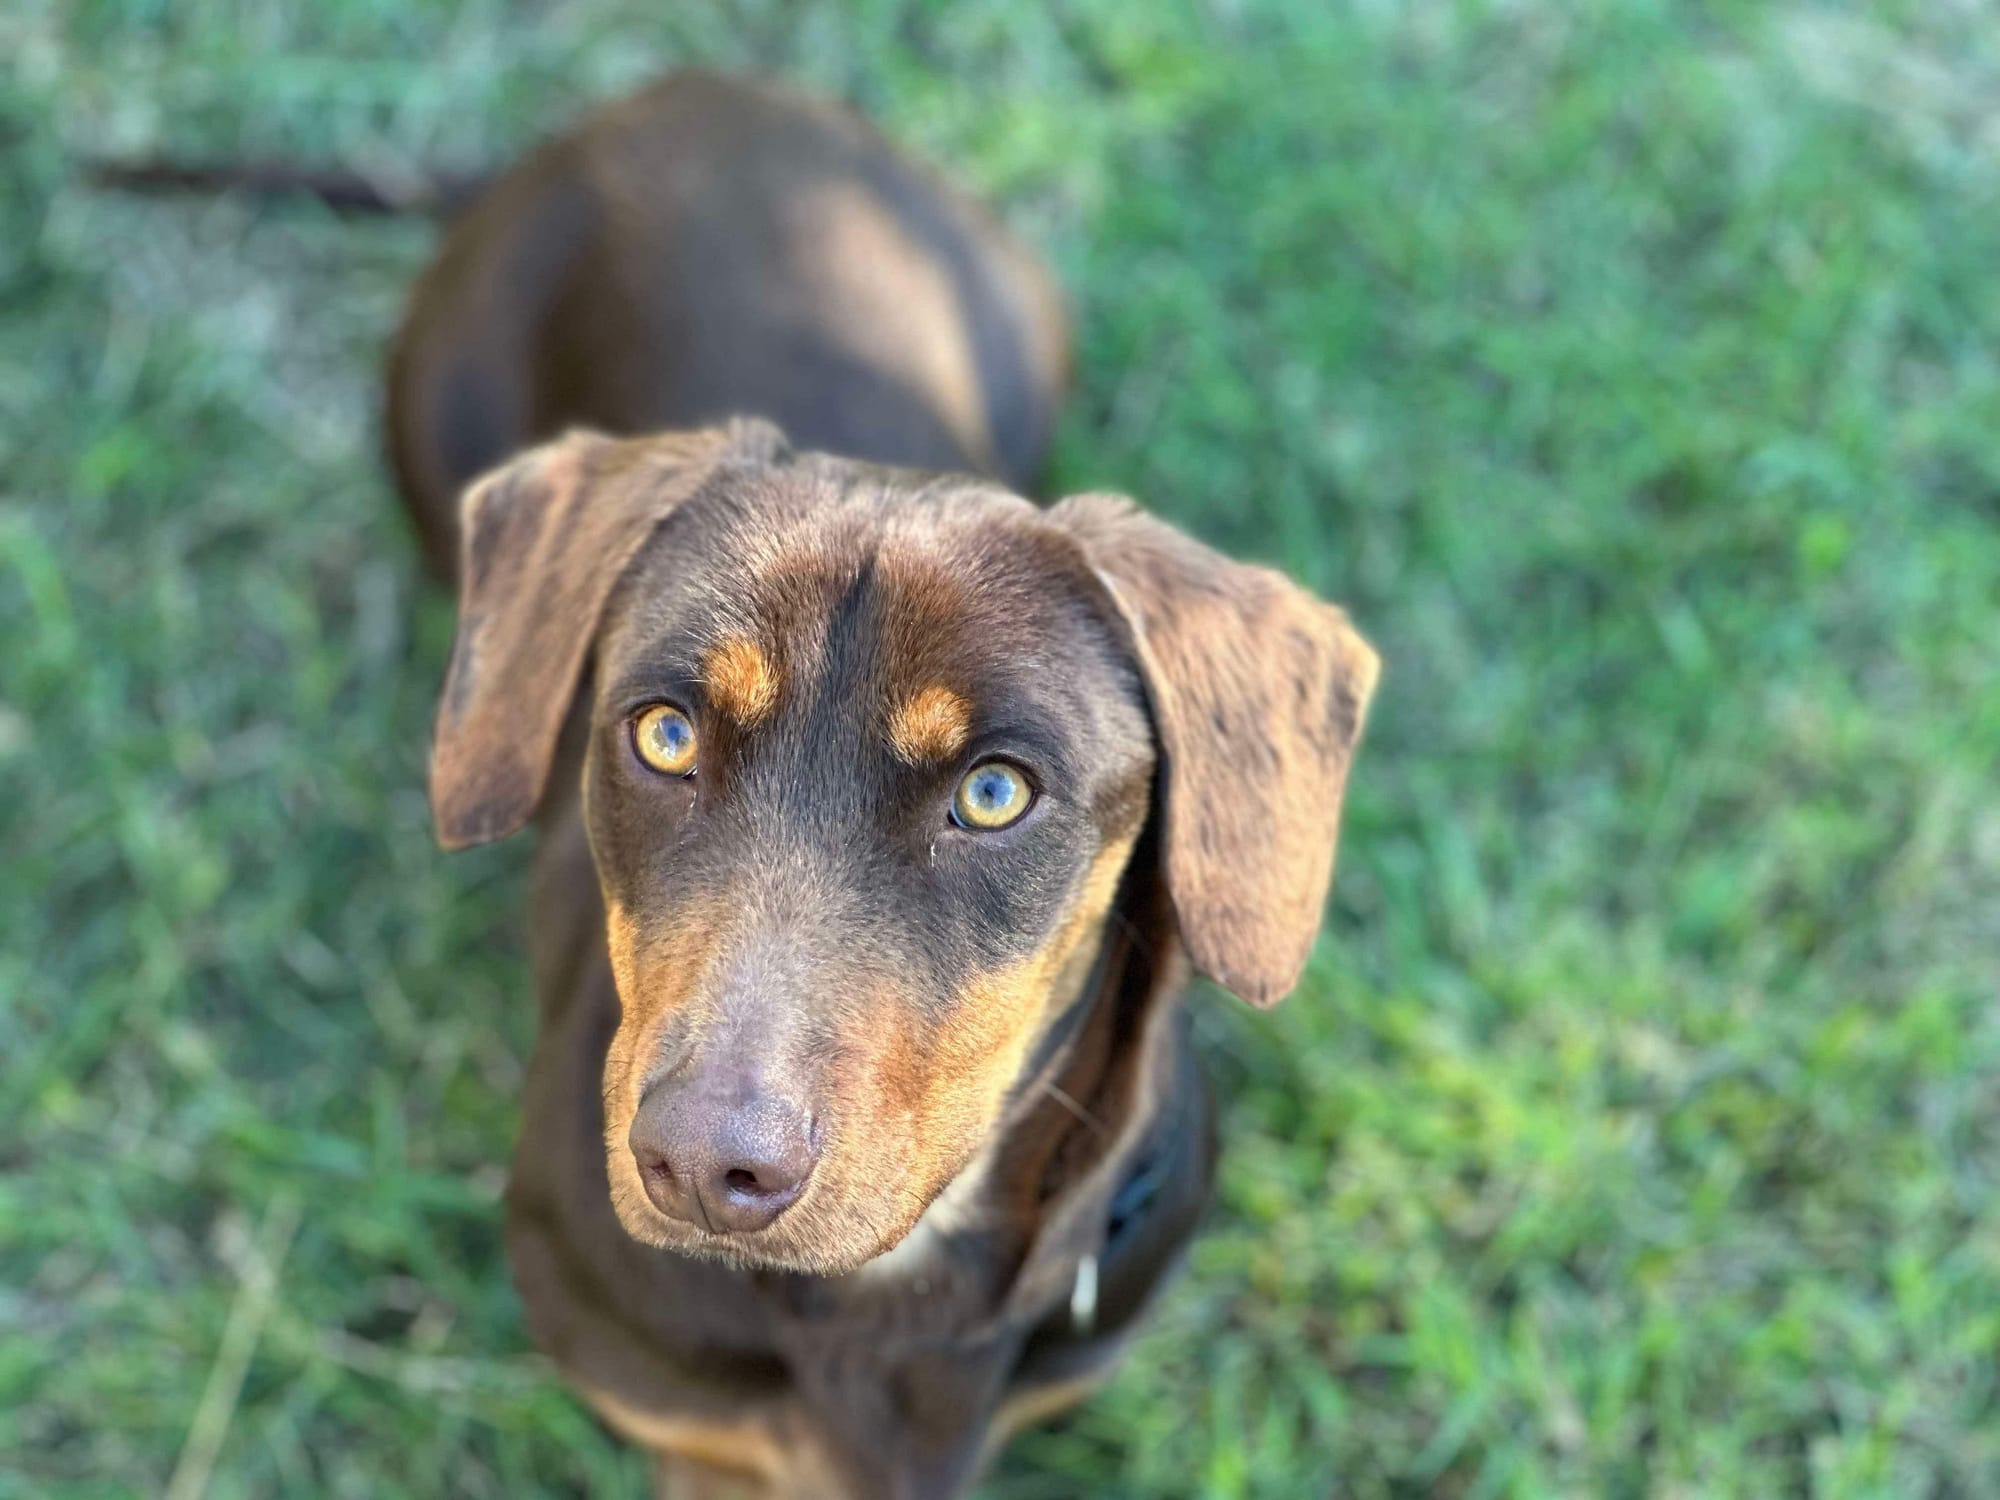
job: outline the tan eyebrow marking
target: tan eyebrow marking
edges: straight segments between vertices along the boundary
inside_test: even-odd
[[[942,760],[955,754],[963,747],[971,730],[971,705],[962,695],[941,685],[924,688],[901,703],[891,715],[888,730],[889,744],[898,758],[910,764]]]
[[[712,705],[746,726],[756,723],[775,707],[781,682],[776,669],[759,647],[746,637],[735,636],[725,639],[705,655],[702,679]]]

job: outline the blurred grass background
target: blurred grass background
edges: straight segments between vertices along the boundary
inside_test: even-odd
[[[398,171],[500,163],[591,101],[686,60],[779,71],[848,97],[989,194],[1056,262],[1079,310],[1080,374],[1050,488],[1124,487],[1230,549],[1278,561],[1354,609],[1389,668],[1351,797],[1339,892],[1307,986],[1269,1017],[1201,997],[1209,1055],[1230,1101],[1222,1206],[1153,1331],[1102,1400],[1012,1450],[991,1496],[1994,1496],[2000,1482],[2000,27],[1986,4],[1324,4],[1324,0],[606,3],[409,0],[15,0],[0,16],[0,1359],[0,1495],[155,1494],[175,1471],[219,1496],[641,1494],[644,1476],[529,1355],[496,1231],[529,1022],[518,845],[447,860],[432,850],[419,775],[449,609],[422,587],[377,457],[378,355],[432,227],[337,218],[307,202],[132,202],[86,189],[79,154],[273,155]]]

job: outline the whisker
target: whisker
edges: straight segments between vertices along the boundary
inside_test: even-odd
[[[1107,1126],[1053,1081],[1045,1080],[1041,1086],[1042,1090],[1071,1112],[1077,1119],[1102,1137],[1108,1137],[1109,1131]]]

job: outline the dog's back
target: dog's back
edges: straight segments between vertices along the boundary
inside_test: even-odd
[[[971,200],[891,146],[859,116],[766,83],[683,73],[596,114],[501,178],[460,216],[414,295],[392,357],[389,422],[393,463],[435,573],[456,572],[456,499],[468,481],[532,442],[580,424],[617,434],[693,426],[738,414],[771,418],[798,444],[887,463],[992,473],[1022,488],[1042,463],[1065,373],[1067,336],[1056,291],[1036,261]]]

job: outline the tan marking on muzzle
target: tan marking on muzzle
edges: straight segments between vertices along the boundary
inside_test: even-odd
[[[977,976],[961,991],[948,1019],[925,1037],[885,1029],[886,1040],[875,1053],[873,1073],[879,1097],[877,1129],[854,1137],[849,1149],[872,1164],[863,1170],[904,1171],[905,1194],[916,1214],[966,1162],[992,1129],[1007,1091],[1018,1078],[1030,1048],[1047,1023],[1081,993],[1097,951],[1094,939],[1101,933],[1136,838],[1136,832],[1103,848],[1079,884],[1072,907],[1043,947],[1023,959]]]
[[[620,1021],[606,1052],[602,1082],[607,1167],[613,1201],[623,1219],[642,1221],[653,1214],[628,1146],[629,1133],[666,1025],[687,1007],[709,970],[725,929],[724,912],[699,906],[676,916],[667,930],[648,936],[640,919],[606,891],[606,936],[614,980],[620,1000]],[[671,948],[672,963],[648,962],[649,955],[660,948]]]

